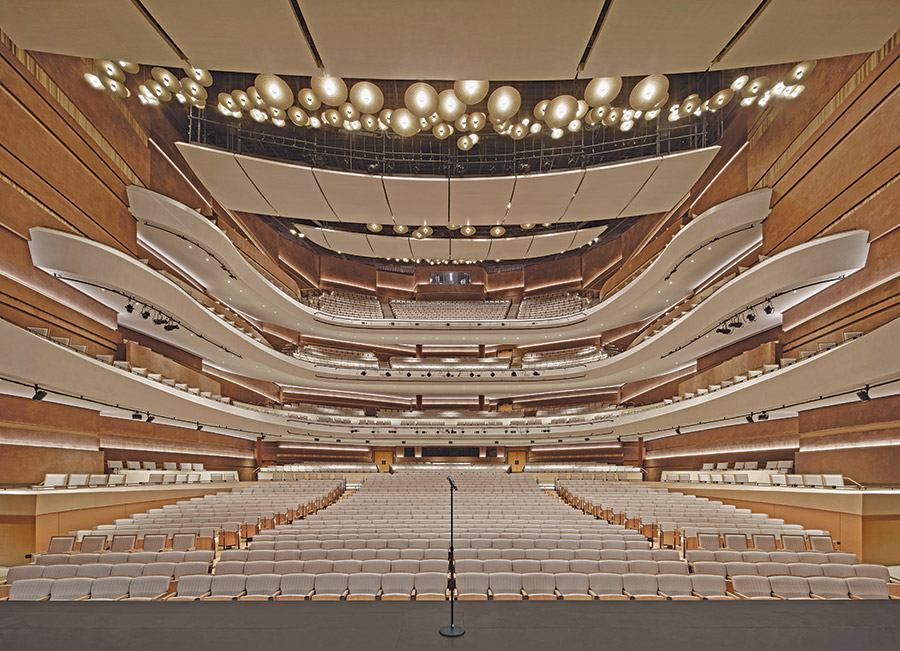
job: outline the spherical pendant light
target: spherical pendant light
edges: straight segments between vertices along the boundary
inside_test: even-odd
[[[390,119],[390,125],[394,132],[402,136],[407,137],[415,135],[419,130],[419,120],[409,110],[400,108],[392,112]]]
[[[268,105],[253,85],[247,88],[247,94],[250,99],[253,106],[262,110],[266,109]]]
[[[213,81],[211,74],[208,70],[186,66],[185,65],[184,70],[188,77],[204,87],[208,87],[212,85]]]
[[[350,101],[359,112],[365,114],[374,114],[382,109],[384,101],[384,97],[382,92],[376,84],[364,81],[355,83],[349,92]]]
[[[151,77],[171,92],[178,92],[182,90],[180,83],[177,77],[167,69],[159,67],[155,67],[151,69]]]
[[[465,114],[456,119],[454,124],[457,130],[463,132],[468,131],[468,125],[469,115]]]
[[[419,118],[419,124],[420,130],[429,130],[432,126],[429,122],[427,118],[421,117],[423,118]]]
[[[735,92],[729,88],[725,88],[716,93],[710,100],[710,107],[717,111],[725,106],[733,99]]]
[[[268,117],[267,113],[256,108],[254,108],[249,111],[249,113],[252,119],[257,122],[262,122],[267,121]]]
[[[816,66],[816,61],[805,61],[795,66],[788,72],[786,84],[793,84],[806,79]]]
[[[487,94],[489,87],[489,81],[469,80],[461,80],[454,83],[453,90],[458,99],[465,104],[469,105],[473,105],[482,101]]]
[[[576,119],[582,119],[586,115],[590,108],[587,102],[583,100],[577,100],[578,107],[576,113]]]
[[[231,96],[239,109],[242,110],[249,110],[253,107],[249,98],[246,93],[242,90],[238,89],[231,92]]]
[[[341,125],[343,121],[343,119],[340,114],[336,109],[326,109],[322,114],[322,119],[324,123],[334,127],[337,127]]]
[[[99,62],[99,67],[102,74],[109,78],[121,83],[125,82],[125,76],[124,72],[117,63],[110,60],[104,60]]]
[[[181,86],[188,98],[195,102],[205,102],[208,95],[206,88],[194,80],[187,78],[183,78],[181,81]]]
[[[103,77],[102,80],[107,89],[120,98],[127,98],[131,94],[128,88],[122,83],[107,77]]]
[[[742,88],[741,93],[744,98],[756,97],[761,95],[770,87],[770,79],[765,76],[760,76],[750,81]]]
[[[361,115],[360,121],[363,127],[366,131],[373,132],[378,130],[378,118],[371,114]]]
[[[331,106],[338,106],[347,99],[348,93],[346,83],[340,77],[326,76],[315,76],[311,78],[311,87],[317,98],[324,104]]]
[[[231,111],[238,110],[238,106],[231,95],[231,94],[224,92],[220,92],[217,97],[219,104],[227,108]],[[147,87],[153,90],[149,85]],[[149,84],[150,82],[146,82]]]
[[[259,74],[254,81],[254,87],[257,91],[259,95],[267,105],[284,110],[291,106],[293,102],[293,92],[288,84],[277,75],[269,74]]]
[[[384,109],[379,112],[379,119],[384,125],[390,126],[393,112],[391,109]]]
[[[449,137],[453,132],[453,127],[446,123],[442,123],[433,127],[432,132],[435,137],[439,140],[443,140]]]
[[[303,88],[297,94],[297,98],[299,103],[302,108],[308,111],[313,111],[319,109],[321,105],[321,102],[311,88]]]
[[[417,117],[427,117],[434,113],[438,107],[438,94],[432,86],[423,82],[418,82],[410,85],[407,89],[404,96],[405,106],[411,113]]]
[[[560,95],[552,100],[549,104],[544,114],[544,119],[548,127],[553,128],[560,128],[564,127],[575,118],[578,108],[578,102],[575,97],[568,95]]]
[[[750,78],[748,75],[741,75],[733,81],[730,87],[733,91],[737,92],[741,91],[748,82],[749,82]]]
[[[295,106],[293,106],[287,109],[287,114],[292,123],[301,127],[308,125],[309,121],[309,116],[303,109]]]
[[[665,101],[668,92],[669,82],[665,75],[655,74],[646,77],[637,83],[631,93],[629,98],[629,102],[632,108],[636,110],[648,111],[657,108],[660,103]]]
[[[586,121],[590,124],[596,124],[602,121],[603,118],[610,109],[609,105],[602,105],[591,109],[586,117]]]
[[[487,119],[484,113],[480,112],[474,112],[468,115],[467,127],[470,132],[478,132],[482,130],[487,123]]]
[[[468,237],[472,236],[476,231],[476,227],[469,225],[465,225],[460,228],[460,232],[463,236]]]
[[[544,99],[537,103],[533,109],[533,113],[534,117],[540,120],[544,119],[546,111],[550,103],[550,100]]]
[[[471,139],[468,135],[465,135],[460,137],[457,141],[457,147],[462,151],[467,151],[471,149],[474,145]]]
[[[601,77],[592,79],[588,84],[584,93],[584,98],[590,106],[595,107],[609,104],[614,100],[621,90],[622,82],[621,77]]]
[[[169,102],[172,98],[172,93],[155,80],[147,80],[144,85],[154,98],[162,102]],[[239,109],[229,94],[225,93],[220,93],[219,102],[233,111]]]
[[[681,117],[686,117],[694,113],[698,109],[702,102],[698,94],[694,93],[685,98],[679,106],[678,111],[678,115]]]
[[[528,127],[520,122],[514,126],[511,131],[510,136],[513,140],[522,140],[529,132]]]
[[[360,114],[359,110],[350,102],[343,102],[338,109],[339,112],[345,120],[352,121],[359,119]]]
[[[541,132],[542,128],[542,124],[539,122],[535,122],[530,125],[529,129],[532,134],[536,134]]]
[[[582,125],[580,120],[576,119],[570,122],[567,126],[568,131],[574,133],[580,130]]]
[[[491,93],[488,103],[488,109],[491,116],[504,120],[511,118],[516,115],[520,107],[521,101],[521,97],[518,91],[511,86],[502,86]]]
[[[419,227],[418,231],[422,233],[424,237],[427,237],[433,234],[434,231],[433,228],[427,225],[422,225],[424,226]]]
[[[612,126],[619,122],[621,118],[624,110],[620,107],[615,107],[608,110],[602,119],[603,124],[607,126]]]
[[[447,89],[440,92],[438,96],[438,105],[437,114],[445,121],[452,122],[465,113],[467,106],[458,98],[453,89]]]
[[[286,112],[274,106],[270,106],[266,108],[266,113],[274,120],[284,120],[286,117]]]

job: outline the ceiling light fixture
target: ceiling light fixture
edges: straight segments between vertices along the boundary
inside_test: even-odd
[[[383,93],[377,85],[371,82],[362,81],[354,84],[349,93],[350,101],[361,113],[374,114],[382,109],[384,101]]]
[[[340,77],[326,76],[313,76],[310,82],[311,88],[316,97],[324,104],[330,106],[337,106],[344,102],[347,98],[348,94],[346,83]]]
[[[32,400],[37,401],[41,401],[48,395],[47,391],[41,389],[38,385],[34,385],[34,395],[32,396]]]
[[[429,116],[436,112],[438,105],[438,94],[431,85],[424,82],[417,82],[409,86],[406,91],[404,97],[404,102],[407,109],[414,115],[420,118]]]
[[[503,120],[511,118],[518,112],[521,102],[521,97],[518,91],[511,86],[502,86],[491,93],[488,103],[488,109],[491,116],[498,119]]]
[[[489,82],[481,80],[461,80],[454,83],[453,89],[455,94],[460,101],[468,105],[473,105],[482,101],[485,97],[489,89]]]
[[[861,401],[866,402],[871,400],[869,393],[869,387],[867,384],[865,388],[857,392],[857,395]]]
[[[621,77],[601,77],[592,79],[588,84],[584,93],[584,98],[590,106],[595,107],[610,104],[616,97],[621,90],[622,82]]]

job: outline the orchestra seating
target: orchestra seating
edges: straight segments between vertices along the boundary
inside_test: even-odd
[[[565,316],[579,312],[586,306],[586,300],[577,294],[571,293],[551,293],[524,297],[519,305],[518,318],[523,319],[538,319]]]
[[[443,320],[501,320],[507,318],[510,305],[509,300],[463,301],[425,301],[391,300],[390,305],[395,316],[400,319]]]
[[[322,292],[318,300],[318,306],[322,311],[341,316],[364,319],[381,319],[383,315],[380,303],[375,297],[342,291]]]

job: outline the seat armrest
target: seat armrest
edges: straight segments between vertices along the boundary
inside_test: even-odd
[[[346,600],[346,598],[349,594],[349,589],[345,589],[345,591],[341,594],[340,598]]]
[[[597,598],[597,595],[593,590],[589,588],[588,590],[588,594],[593,598]]]
[[[85,601],[89,599],[90,597],[90,595],[86,595],[73,600],[76,601]]]
[[[661,591],[658,591],[658,594],[666,599],[671,599],[671,597]]]
[[[778,599],[784,600],[788,600],[785,597],[773,592],[772,595],[774,597]]]
[[[812,593],[810,593],[811,598],[817,600],[826,600],[826,598]]]
[[[633,599],[635,598],[634,595],[623,589],[623,594],[629,598],[629,599]]]
[[[729,593],[732,594],[739,599],[744,600],[749,600],[749,597],[741,593],[734,591],[736,592]]]

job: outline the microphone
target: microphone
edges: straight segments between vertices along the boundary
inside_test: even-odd
[[[447,479],[449,482],[453,491],[457,491],[458,487],[452,477],[453,476],[447,476]]]

